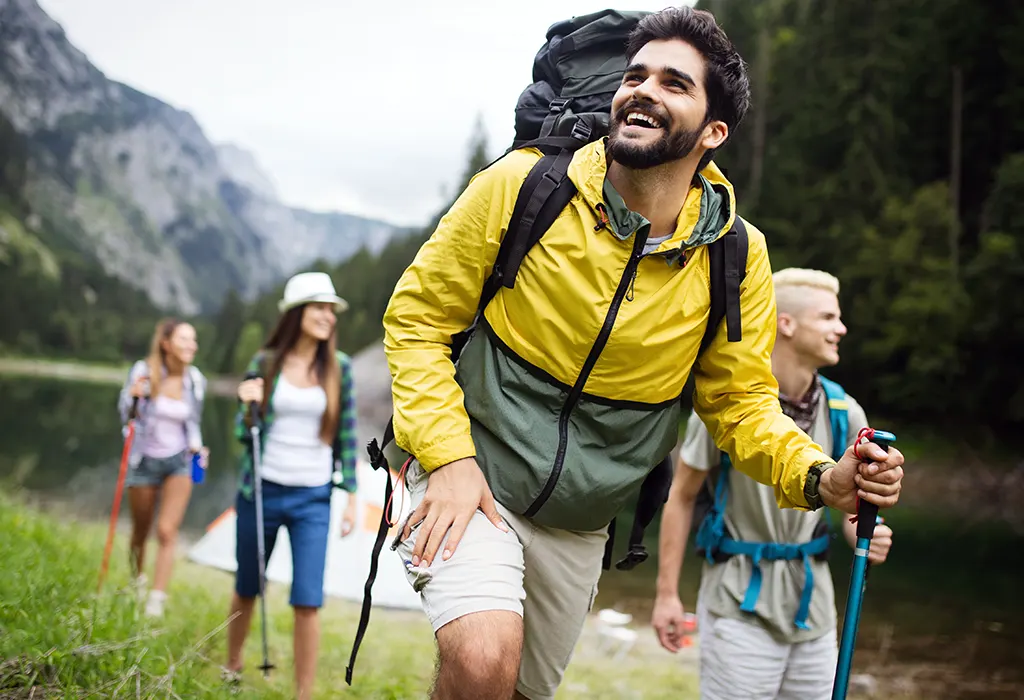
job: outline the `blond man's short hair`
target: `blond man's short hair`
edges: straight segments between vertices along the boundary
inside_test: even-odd
[[[838,296],[840,287],[839,281],[835,276],[820,270],[801,268],[786,268],[773,274],[773,282],[776,298],[777,312],[793,314],[799,311],[803,306],[804,295],[802,291],[809,288],[823,290]]]

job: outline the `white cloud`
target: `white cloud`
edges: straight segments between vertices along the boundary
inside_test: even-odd
[[[321,210],[335,209],[412,225],[422,225],[444,202],[443,189],[450,189],[465,168],[468,140],[477,114],[482,113],[493,156],[512,143],[515,101],[531,79],[532,60],[552,22],[604,8],[570,0],[521,0],[497,3],[456,0],[428,3],[400,0],[386,4],[335,0],[103,0],[39,0],[44,10],[63,26],[70,40],[108,75],[192,113],[212,141],[233,143],[252,152],[288,204]],[[660,9],[666,2],[616,2],[616,9]]]

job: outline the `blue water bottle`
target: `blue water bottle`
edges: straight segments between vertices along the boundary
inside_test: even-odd
[[[194,452],[191,460],[192,470],[192,481],[196,484],[202,483],[204,479],[206,470],[201,466],[201,454],[198,452]]]

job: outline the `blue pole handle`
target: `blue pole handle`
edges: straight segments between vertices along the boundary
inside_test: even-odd
[[[878,516],[878,505],[862,500],[858,503],[856,538],[850,583],[844,619],[836,673],[833,687],[832,700],[845,700],[851,671],[854,648],[866,584],[868,566],[868,554],[875,527],[880,520]],[[896,439],[895,435],[885,431],[875,430],[870,440],[886,450]]]

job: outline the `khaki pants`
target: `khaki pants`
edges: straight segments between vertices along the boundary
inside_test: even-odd
[[[411,560],[417,530],[397,547],[411,585],[417,590],[435,632],[445,624],[469,613],[498,610],[512,611],[523,617],[524,641],[517,690],[532,700],[547,700],[554,697],[596,595],[607,531],[581,532],[545,528],[498,505],[498,510],[512,532],[504,533],[477,510],[454,554],[448,561],[441,560],[442,543],[430,567],[412,567]],[[427,486],[427,475],[415,460],[409,467],[406,478],[414,509],[420,504]]]

